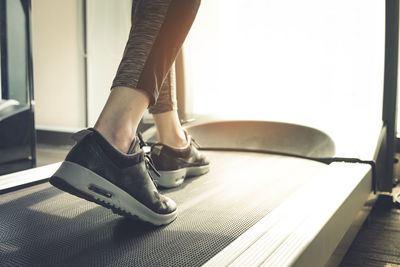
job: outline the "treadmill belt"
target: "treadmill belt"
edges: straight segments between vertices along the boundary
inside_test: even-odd
[[[228,245],[286,199],[302,185],[323,169],[326,165],[304,159],[254,153],[224,152],[205,151],[211,160],[211,169],[209,173],[200,177],[186,179],[182,186],[175,189],[160,190],[178,203],[179,217],[169,225],[161,227],[155,227],[136,221],[131,221],[114,214],[109,210],[58,190],[47,183],[0,195],[0,266],[200,266]]]

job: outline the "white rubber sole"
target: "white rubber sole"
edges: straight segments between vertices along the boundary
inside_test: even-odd
[[[205,173],[209,172],[210,166],[208,165],[204,165],[206,166],[194,167],[189,167],[171,171],[157,171],[160,173],[160,177],[156,176],[157,175],[152,175],[156,181],[158,185],[159,185],[166,188],[171,188],[176,187],[182,184],[185,178],[189,177],[198,176],[205,174]]]
[[[72,162],[64,161],[54,175],[50,179],[50,183],[60,189],[111,209],[118,214],[129,217],[136,217],[141,220],[156,225],[163,225],[171,223],[177,216],[177,210],[169,214],[160,214],[153,211],[138,201],[126,192],[102,177],[98,175],[90,170]]]

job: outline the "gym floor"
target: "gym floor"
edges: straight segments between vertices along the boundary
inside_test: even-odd
[[[38,143],[37,146],[37,167],[43,166],[49,164],[59,162],[64,160],[67,154],[71,148],[72,146],[68,145],[58,146]]]
[[[343,260],[340,266],[400,266],[400,207],[395,208],[391,199],[392,198],[381,196],[377,201],[369,216],[355,239]],[[400,193],[400,186],[397,186],[393,191],[394,195]]]

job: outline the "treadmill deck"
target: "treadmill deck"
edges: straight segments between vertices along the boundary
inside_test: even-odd
[[[109,210],[58,190],[47,183],[38,185],[1,195],[0,200],[0,265],[39,266],[195,266],[202,265],[280,204],[298,188],[324,169],[327,165],[305,159],[256,153],[223,152],[205,151],[211,162],[211,169],[209,173],[200,177],[186,179],[182,186],[175,189],[160,190],[178,203],[179,215],[175,222],[163,227],[155,227],[115,215]]]

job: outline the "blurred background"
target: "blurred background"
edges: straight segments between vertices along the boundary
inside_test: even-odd
[[[183,52],[184,82],[178,86],[186,89],[182,100],[185,114],[209,114],[238,119],[275,120],[302,124],[322,129],[339,141],[338,154],[362,157],[365,140],[376,138],[382,125],[382,109],[384,58],[384,3],[380,1],[364,0],[344,1],[291,0],[285,1],[248,1],[203,0],[198,16],[184,45]],[[31,17],[27,22],[24,15],[25,3],[30,1],[2,0],[8,13],[5,17],[7,30],[8,71],[2,66],[3,100],[14,100],[20,103],[33,104],[31,110],[34,115],[34,125],[39,143],[58,142],[60,136],[64,136],[83,128],[93,126],[108,96],[111,83],[121,58],[130,27],[131,0],[108,1],[104,0],[31,0]],[[29,52],[26,45],[30,37],[25,33],[30,24],[32,70],[20,66],[28,66]],[[151,116],[145,114],[144,122],[151,125]],[[8,101],[8,106],[17,103]]]

